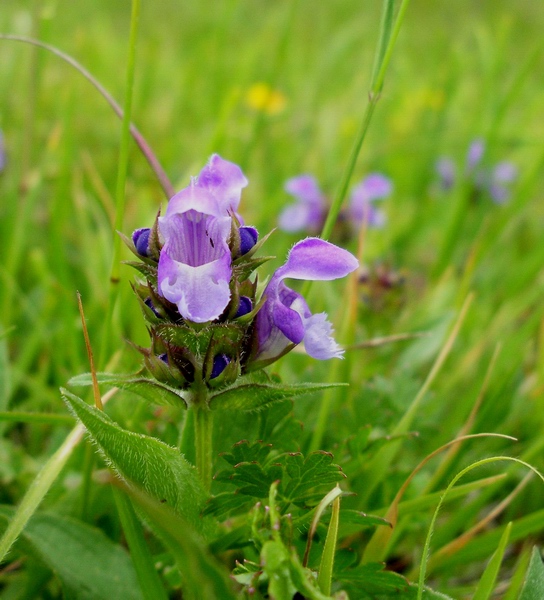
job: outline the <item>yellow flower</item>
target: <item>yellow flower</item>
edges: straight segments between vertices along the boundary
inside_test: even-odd
[[[280,113],[284,110],[287,101],[285,96],[281,91],[273,89],[266,83],[260,82],[252,85],[246,93],[245,102],[248,107],[256,111],[261,111],[268,115],[276,115]]]

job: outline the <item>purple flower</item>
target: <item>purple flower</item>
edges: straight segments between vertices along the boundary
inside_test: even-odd
[[[317,233],[323,224],[326,215],[327,207],[326,197],[322,193],[316,180],[312,175],[301,175],[288,180],[285,185],[285,190],[296,199],[296,203],[288,206],[283,210],[279,217],[279,227],[283,230],[289,232],[308,231]]]
[[[465,164],[465,174],[477,192],[483,192],[489,195],[494,202],[500,204],[507,201],[510,193],[509,186],[517,177],[517,168],[509,161],[498,162],[495,166],[490,167],[483,164],[485,152],[485,142],[479,138],[471,142],[468,149]],[[436,168],[439,178],[440,187],[446,191],[452,189],[455,184],[456,174],[456,169],[454,161],[447,157],[441,157],[436,164]]]
[[[3,133],[0,129],[0,172],[1,172],[5,169],[6,163],[6,155],[4,137]]]
[[[295,345],[303,341],[308,355],[318,359],[327,359],[342,356],[343,351],[332,337],[332,326],[325,313],[312,314],[302,296],[285,285],[284,280],[288,278],[303,280],[331,280],[344,277],[358,267],[358,260],[347,251],[318,238],[308,238],[297,243],[290,251],[286,263],[275,272],[263,293],[266,299],[256,318],[256,325],[258,340],[258,349],[256,360],[270,362],[278,358]]]
[[[516,166],[506,160],[497,164],[492,170],[488,184],[488,190],[492,198],[496,203],[501,204],[507,201],[510,193],[507,185],[511,183],[517,178],[518,172]]]
[[[456,167],[454,162],[451,158],[447,157],[440,157],[436,163],[436,170],[439,176],[440,186],[443,190],[448,190],[452,189],[455,184],[456,172]]]
[[[478,167],[481,162],[485,152],[485,142],[480,138],[476,138],[470,145],[467,152],[466,163],[466,168],[467,172],[474,171]]]
[[[158,288],[161,295],[176,305],[182,317],[193,322],[202,323],[218,319],[230,302],[231,254],[228,242],[231,232],[232,216],[236,211],[240,202],[241,190],[248,182],[238,166],[214,155],[190,185],[171,198],[164,216],[159,218],[159,228],[165,243],[161,251],[158,267]]]
[[[364,178],[353,190],[351,196],[349,210],[350,219],[354,225],[359,226],[365,221],[370,227],[380,227],[384,225],[386,219],[384,213],[372,205],[374,201],[383,199],[391,194],[392,190],[392,183],[390,179],[378,173],[373,173]]]

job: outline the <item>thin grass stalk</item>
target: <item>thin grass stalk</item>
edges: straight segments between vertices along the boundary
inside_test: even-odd
[[[322,239],[328,239],[332,232],[348,190],[358,158],[383,86],[385,77],[392,55],[393,49],[401,27],[410,0],[404,0],[393,23],[393,12],[394,0],[384,0],[384,5],[380,27],[380,31],[375,55],[375,59],[369,94],[369,100],[364,113],[361,124],[336,196],[333,201],[321,234]]]
[[[26,43],[46,50],[60,58],[71,66],[83,76],[95,88],[111,107],[114,112],[120,119],[124,119],[124,111],[111,95],[90,72],[74,59],[54,46],[29,37],[7,34],[0,34],[0,40],[15,41]],[[147,141],[134,124],[130,124],[130,133],[155,175],[167,199],[174,195],[174,188],[167,175],[156,156],[153,152]]]
[[[14,515],[0,540],[0,563],[4,560],[12,545],[19,536],[62,470],[71,455],[72,451],[82,438],[85,428],[79,423],[73,429],[59,448],[47,461],[26,492]],[[104,405],[118,390],[113,389],[101,398]]]
[[[503,461],[508,461],[523,465],[529,469],[539,477],[544,483],[544,476],[535,468],[531,465],[517,458],[506,456],[497,456],[479,460],[473,463],[458,473],[452,480],[442,495],[433,515],[426,538],[423,551],[421,564],[418,581],[418,585],[417,600],[422,600],[424,591],[424,584],[430,551],[430,544],[437,518],[443,503],[450,489],[452,489],[460,478],[461,478],[467,473],[480,466],[491,463]]]
[[[348,310],[344,311],[344,317],[339,338],[345,346],[353,346],[355,340],[358,309],[358,272],[351,273],[346,284],[346,293]],[[317,451],[320,447],[328,424],[330,412],[339,394],[337,389],[331,388],[323,393],[316,422],[310,443],[310,451]],[[351,355],[347,355],[345,369],[341,361],[336,360],[329,370],[329,383],[342,381],[342,374],[345,373],[347,379],[351,370]],[[366,237],[367,224],[364,220],[359,233],[357,257],[361,263],[364,252],[364,242]]]
[[[140,0],[133,0],[132,6],[128,58],[127,64],[124,108],[121,128],[121,132],[115,202],[116,200],[116,210],[113,233],[113,251],[110,274],[110,287],[102,340],[99,365],[102,367],[108,359],[110,348],[110,342],[117,325],[114,320],[114,313],[119,294],[121,247],[122,240],[117,232],[122,231],[126,204],[125,191],[128,168],[130,133],[130,124],[133,98],[134,78],[136,63],[136,53],[140,8]]]

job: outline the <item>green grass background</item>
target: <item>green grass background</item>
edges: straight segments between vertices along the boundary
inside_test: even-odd
[[[420,388],[468,293],[475,294],[451,354],[423,400],[410,428],[420,434],[403,442],[403,451],[365,503],[353,499],[354,506],[370,511],[387,505],[408,473],[432,450],[456,436],[477,398],[496,346],[501,346],[472,432],[500,432],[520,438],[518,443],[470,441],[445,473],[442,485],[470,461],[498,452],[523,457],[542,469],[544,410],[544,245],[543,42],[544,12],[537,2],[411,1],[377,109],[355,170],[353,183],[375,169],[392,177],[395,192],[383,204],[389,224],[365,236],[364,262],[372,266],[377,260],[403,275],[404,285],[369,303],[361,296],[355,341],[406,332],[427,332],[421,339],[350,352],[336,374],[352,383],[347,396],[335,397],[322,446],[342,462],[342,440],[369,424],[376,438],[393,430]],[[223,0],[186,3],[157,0],[142,7],[132,116],[179,190],[198,172],[213,151],[241,165],[250,182],[243,195],[242,213],[262,234],[274,227],[280,209],[291,201],[282,189],[286,178],[305,172],[314,174],[331,198],[336,193],[366,102],[382,3],[350,0]],[[73,375],[88,370],[75,293],[81,291],[92,343],[97,350],[104,335],[111,336],[113,370],[136,370],[140,360],[124,339],[145,345],[148,338],[129,284],[134,274],[123,266],[120,301],[110,331],[104,331],[114,233],[112,229],[120,124],[104,101],[78,73],[47,52],[17,42],[0,40],[0,124],[5,138],[7,165],[0,177],[0,323],[0,409],[66,415],[57,390]],[[9,1],[0,12],[0,32],[34,36],[63,50],[83,64],[119,101],[123,101],[130,11],[129,2]],[[16,504],[38,469],[67,433],[67,424],[3,422],[0,450],[0,501]],[[486,198],[471,203],[469,186],[461,181],[450,194],[436,192],[434,162],[441,155],[450,155],[462,167],[469,143],[478,136],[487,140],[486,163],[509,159],[520,169],[509,203],[498,207]],[[164,197],[148,165],[133,144],[130,157],[124,232],[150,225]],[[454,538],[522,480],[521,468],[509,468],[510,478],[450,512],[432,539],[436,548]],[[497,531],[509,520],[534,519],[519,536],[518,548],[542,537],[542,484],[533,481],[494,524]],[[483,537],[473,551],[469,545],[435,573],[438,590],[465,593],[465,581],[451,580],[461,563],[471,582],[498,542]],[[151,425],[152,411],[125,395],[111,409],[126,427],[175,440],[175,427],[168,418]],[[314,284],[309,300],[313,310],[327,310],[339,329],[345,307],[345,283]],[[430,515],[428,507],[408,516],[394,553],[417,560]],[[281,361],[277,368],[285,379],[327,380],[331,366],[297,354]],[[245,100],[250,86],[263,81],[286,96],[286,108],[270,116],[250,108]],[[67,513],[76,512],[77,485],[83,453],[80,449],[47,504],[65,503]],[[321,399],[313,396],[297,401],[295,412],[305,425],[301,444],[307,446]],[[298,236],[276,232],[266,246],[277,259],[263,270],[270,275]],[[418,477],[410,494],[416,499],[432,478],[433,466]],[[353,468],[353,488],[361,492],[366,484],[364,469]],[[248,424],[242,422],[222,442],[227,448]],[[498,473],[491,466],[477,475]],[[94,516],[108,515],[95,505]]]

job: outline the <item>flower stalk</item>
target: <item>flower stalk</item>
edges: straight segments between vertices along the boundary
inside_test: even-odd
[[[213,472],[213,414],[207,403],[207,393],[204,387],[202,392],[195,398],[196,402],[192,409],[193,413],[196,457],[196,467],[206,491],[210,491]]]

